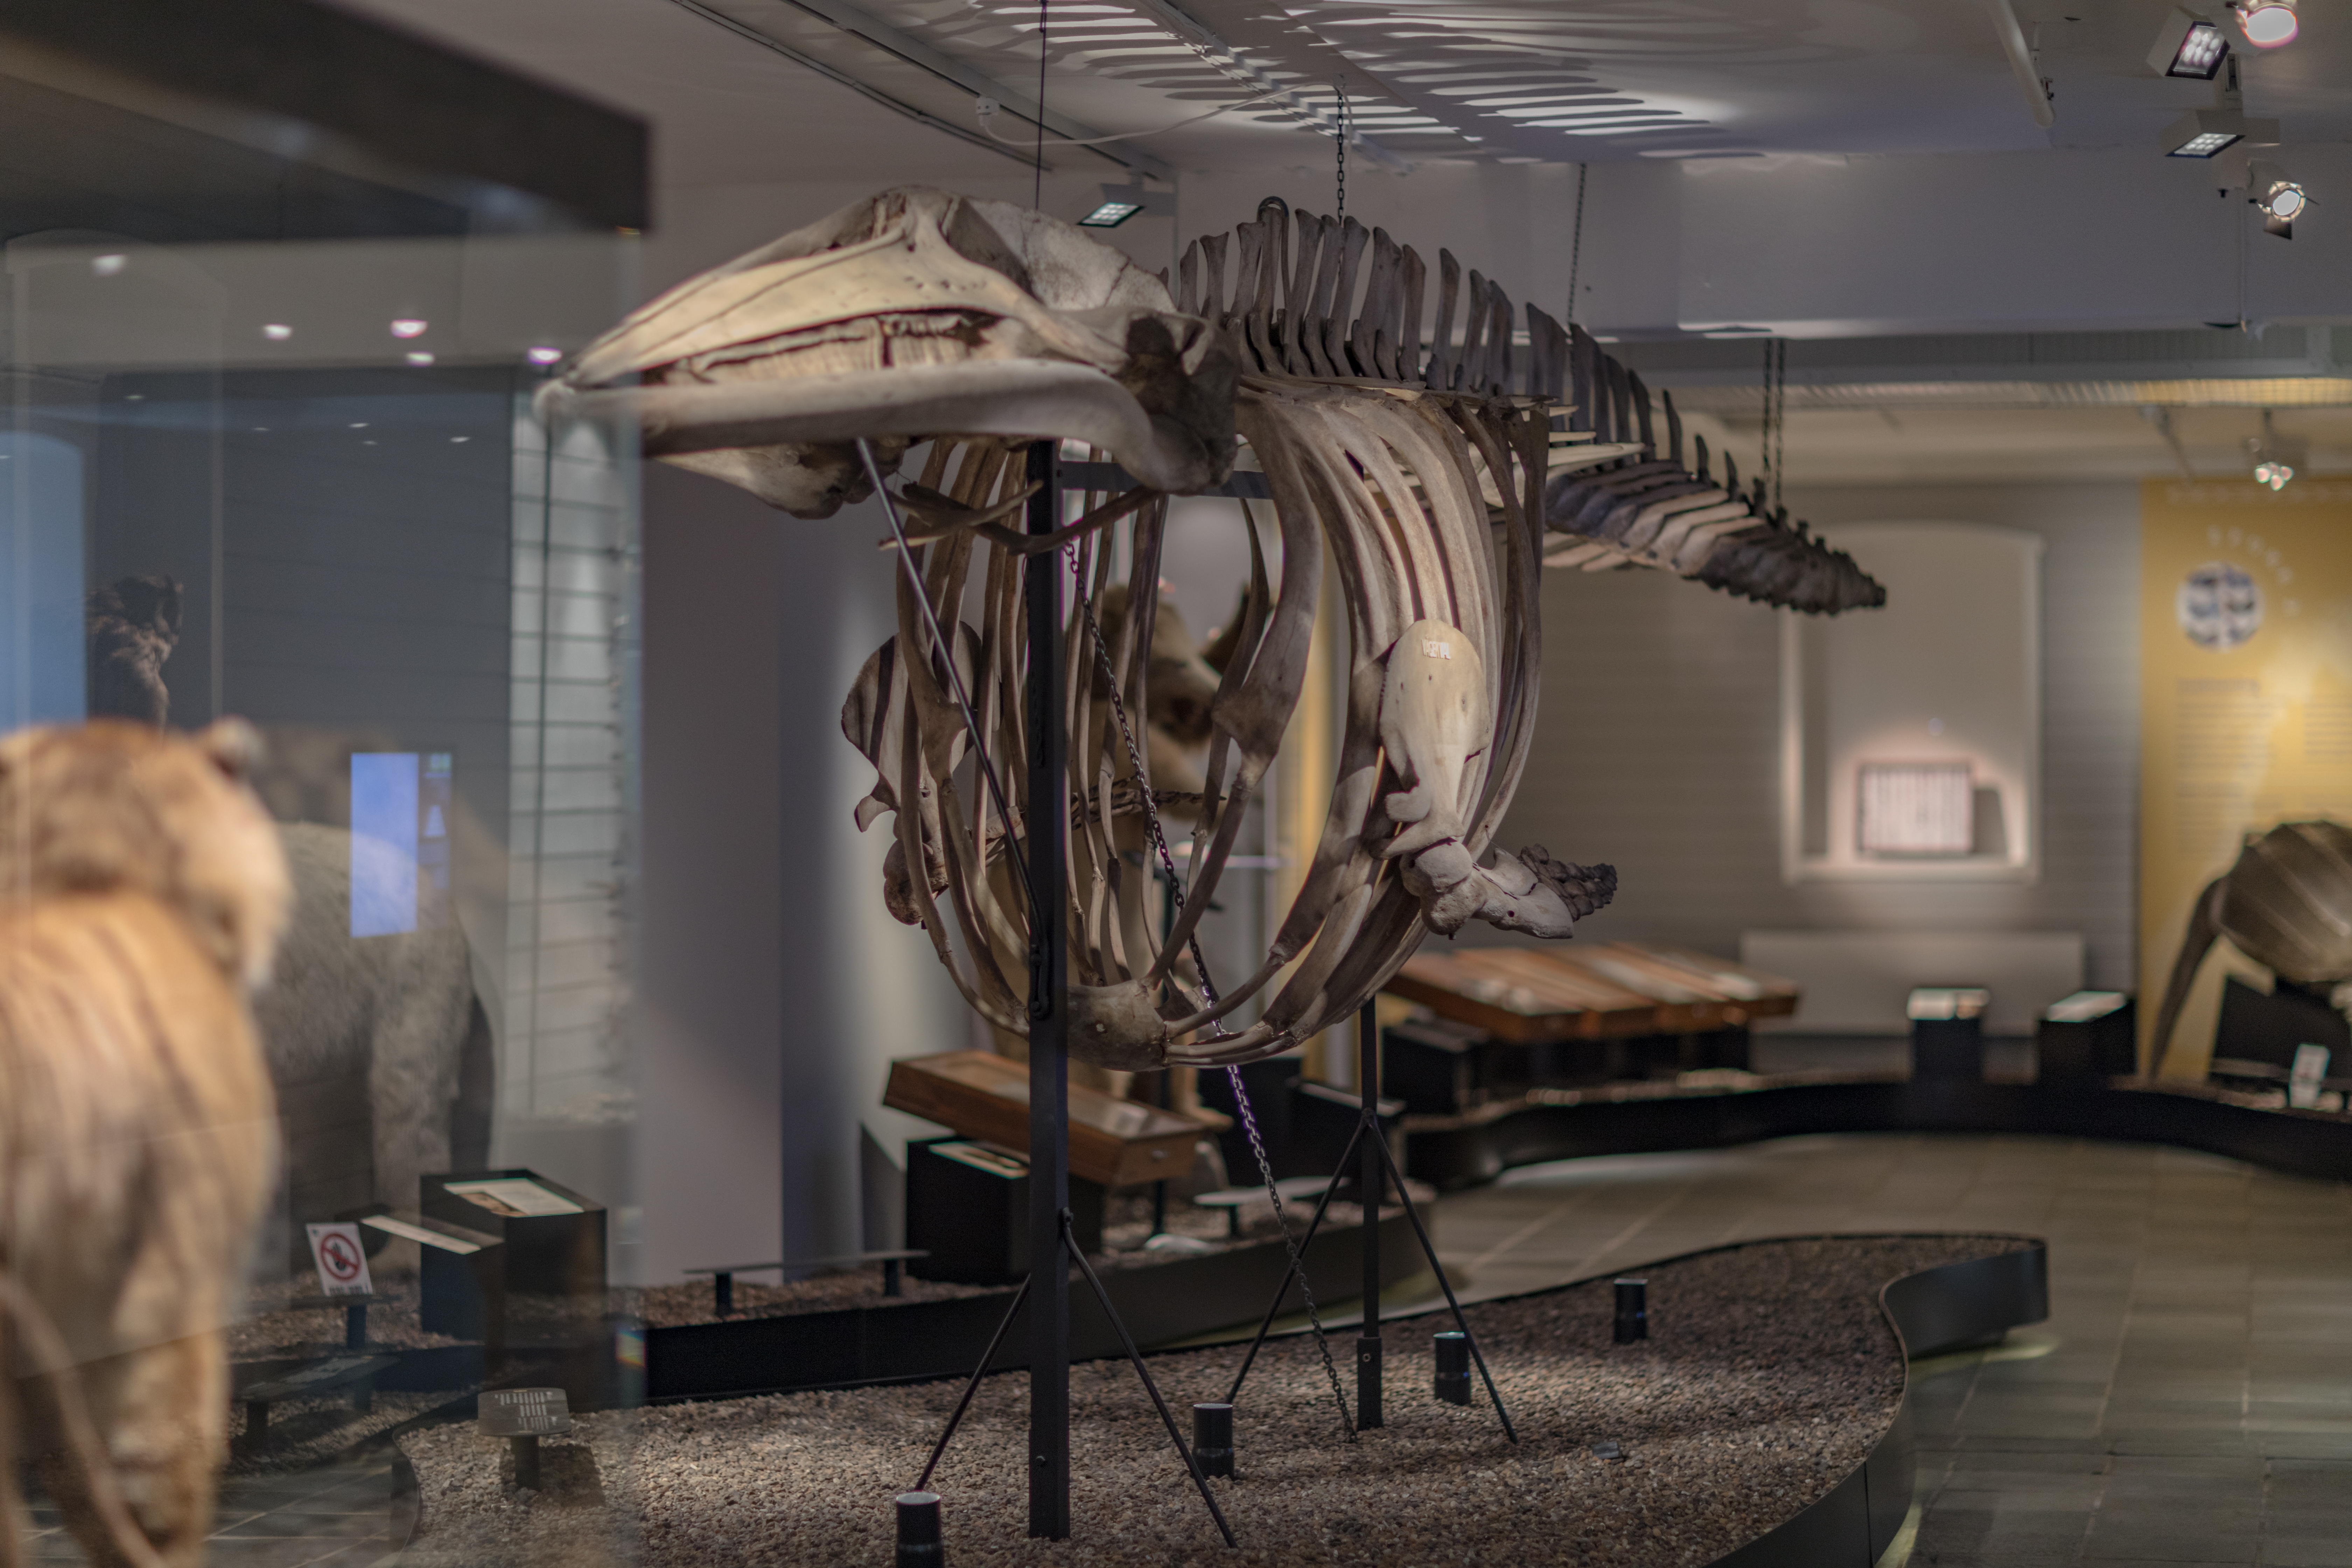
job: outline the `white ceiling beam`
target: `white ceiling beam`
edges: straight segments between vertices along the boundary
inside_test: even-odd
[[[2038,127],[2050,130],[2055,120],[2050,95],[2011,0],[1983,0],[2011,68],[2027,99],[2030,112]]]

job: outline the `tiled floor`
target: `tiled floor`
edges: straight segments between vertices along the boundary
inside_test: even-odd
[[[391,1548],[392,1479],[389,1460],[382,1458],[287,1476],[229,1478],[224,1481],[217,1513],[218,1527],[206,1546],[210,1568],[368,1568],[386,1559]],[[79,1563],[86,1559],[61,1527],[54,1508],[44,1500],[36,1502],[26,1562],[36,1564]]]
[[[2291,1178],[2179,1150],[2020,1138],[1853,1134],[1786,1140],[1708,1153],[1613,1157],[1527,1168],[1440,1204],[1439,1245],[1449,1268],[1469,1273],[1476,1295],[1510,1293],[1741,1238],[1829,1232],[1986,1229],[2042,1235],[2051,1242],[2052,1318],[1991,1352],[1923,1363],[1915,1372],[1921,1438],[1919,1510],[1908,1563],[1947,1568],[2209,1563],[2305,1568],[2352,1563],[2352,1186]]]

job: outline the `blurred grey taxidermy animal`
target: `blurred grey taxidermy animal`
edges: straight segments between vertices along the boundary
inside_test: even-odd
[[[272,982],[251,1004],[279,1108],[288,1214],[296,1227],[286,1266],[308,1268],[299,1226],[373,1201],[413,1207],[423,1172],[480,1167],[488,1163],[494,1070],[490,1022],[475,992],[468,945],[454,920],[410,932],[353,940],[349,934],[351,834],[346,829],[284,817],[348,813],[348,757],[372,746],[371,738],[289,728],[273,731],[248,780],[276,815],[295,899]],[[161,574],[124,578],[89,595],[89,712],[163,726],[170,714],[170,692],[162,669],[177,640],[183,596],[174,579]]]
[[[2225,937],[2249,958],[2270,968],[2279,979],[2304,986],[2339,986],[2352,979],[2352,830],[2329,820],[2284,824],[2248,842],[2230,871],[2208,885],[2196,901],[2155,1026],[2150,1069],[2160,1064],[2200,967],[2217,937]]]
[[[492,1053],[488,1019],[475,994],[467,943],[454,921],[402,933],[355,939],[348,936],[351,835],[343,829],[304,822],[278,825],[296,894],[293,915],[278,952],[275,984],[254,999],[254,1013],[278,1098],[287,1154],[287,1183],[298,1268],[308,1265],[300,1225],[373,1201],[414,1208],[423,1173],[480,1168],[488,1163]]]

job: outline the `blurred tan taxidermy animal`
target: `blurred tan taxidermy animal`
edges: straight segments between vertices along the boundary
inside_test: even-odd
[[[1170,287],[1076,227],[1013,205],[906,186],[885,192],[672,289],[589,346],[540,395],[543,411],[625,419],[651,455],[728,479],[803,518],[870,496],[917,442],[929,441],[919,477],[885,499],[911,553],[898,584],[899,633],[867,659],[843,710],[844,731],[877,771],[856,823],[895,816],[884,893],[894,916],[922,927],[969,1004],[999,1030],[1026,1032],[1030,910],[1009,854],[1033,805],[1067,818],[1068,1046],[1074,1058],[1117,1070],[1235,1064],[1278,1053],[1354,1011],[1433,931],[1448,934],[1471,919],[1555,939],[1612,896],[1615,874],[1492,843],[1526,761],[1540,667],[1536,546],[1567,335],[1531,309],[1533,363],[1514,376],[1512,306],[1501,290],[1442,253],[1435,344],[1423,358],[1424,265],[1383,232],[1265,203],[1253,222],[1195,244]],[[1306,688],[1327,564],[1336,579],[1344,727],[1328,811],[1297,890],[1255,971],[1214,986],[1194,938]],[[1167,498],[1225,487],[1243,438],[1259,460],[1281,549],[1276,582],[1249,503],[1250,584],[1214,659],[1171,658],[1156,627]],[[1066,573],[1067,788],[1047,804],[1025,796],[1026,567],[1041,555]],[[1030,452],[1040,439],[1078,443],[1105,468],[1071,520],[1054,500],[1052,533],[1024,534]],[[961,764],[977,745],[1007,786],[1003,806]],[[1188,722],[1207,742],[1198,771],[1161,742]],[[1160,827],[1168,816],[1191,822],[1192,852],[1181,870]],[[1160,931],[1155,873],[1182,889],[1173,929]]]
[[[286,918],[290,889],[277,832],[242,781],[257,742],[237,720],[179,737],[144,724],[100,720],[79,728],[30,728],[0,742],[0,1337],[12,1375],[0,1380],[0,1563],[18,1561],[25,1521],[14,1467],[29,1457],[89,1560],[101,1564],[196,1564],[210,1531],[229,1398],[223,1335],[271,1184],[276,1145],[272,1093],[247,996],[266,980]]]

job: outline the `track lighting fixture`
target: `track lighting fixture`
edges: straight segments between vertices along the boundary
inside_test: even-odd
[[[2167,157],[2210,159],[2242,142],[2273,145],[2280,140],[2278,121],[2248,119],[2243,113],[2236,58],[2225,53],[2226,68],[2216,84],[2216,105],[2212,108],[2191,111],[2168,127],[2159,139],[2159,147]]]
[[[2299,24],[2294,0],[2235,0],[2231,7],[2248,43],[2258,48],[2276,48],[2293,42],[2298,35]]]
[[[2282,489],[2295,477],[2296,466],[2307,460],[2307,444],[2300,439],[2280,437],[2275,430],[2272,410],[2262,411],[2261,434],[2246,442],[2254,461],[2252,479],[2275,492]]]
[[[2149,67],[2160,76],[2210,80],[2217,74],[2229,52],[2229,40],[2220,25],[2176,5],[2167,17],[2147,57]]]
[[[2225,190],[2232,184],[2245,189],[2249,202],[2261,211],[2266,232],[2291,239],[2293,223],[2312,203],[2307,192],[2276,163],[2256,160],[2246,163],[2240,179],[2224,182]]]

